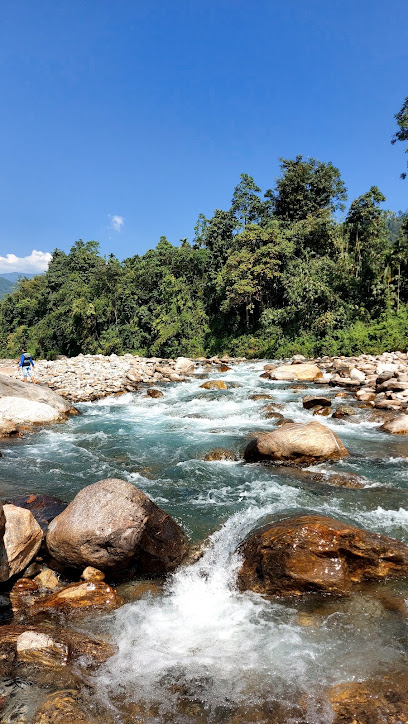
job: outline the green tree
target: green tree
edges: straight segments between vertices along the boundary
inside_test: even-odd
[[[261,189],[255,183],[253,178],[247,174],[240,174],[241,182],[235,187],[232,199],[231,212],[237,219],[241,228],[245,228],[248,224],[259,223],[263,214],[263,204],[259,196]]]
[[[391,141],[392,145],[399,141],[405,142],[408,141],[408,96],[404,102],[399,112],[395,116],[399,129],[394,135]],[[407,174],[404,171],[401,175],[401,178],[405,179]],[[408,153],[408,145],[405,149],[405,152]]]
[[[278,179],[275,193],[269,189],[264,196],[274,200],[274,213],[279,219],[289,222],[293,222],[305,219],[309,215],[315,215],[326,209],[334,212],[339,209],[344,210],[344,202],[347,197],[346,187],[340,176],[339,170],[331,163],[323,163],[313,158],[304,160],[300,154],[294,159],[280,159],[283,175]]]

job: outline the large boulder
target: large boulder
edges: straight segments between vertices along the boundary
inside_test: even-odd
[[[313,421],[307,424],[299,423],[288,423],[273,431],[261,434],[249,442],[244,453],[244,458],[247,462],[272,461],[301,464],[308,464],[320,460],[333,460],[340,459],[348,455],[348,451],[335,433],[327,427],[318,422]]]
[[[30,511],[10,504],[6,504],[2,506],[2,513],[0,517],[0,582],[4,582],[14,575],[22,571],[36,555],[41,545],[43,534],[40,526],[36,521]],[[1,528],[3,528],[3,535],[1,535]]]
[[[19,426],[40,423],[56,422],[65,419],[67,415],[77,413],[76,409],[67,401],[47,387],[26,383],[1,375],[0,380],[0,435],[5,436],[17,433]]]
[[[408,434],[408,414],[401,414],[384,423],[379,429],[386,432],[394,434]]]
[[[125,570],[132,573],[159,575],[175,569],[187,553],[188,545],[186,536],[174,520],[157,506],[140,490],[130,483],[117,479],[105,479],[84,488],[77,495],[64,511],[50,523],[46,540],[48,549],[52,557],[65,566],[82,569],[87,566],[93,566],[114,576]]]
[[[408,679],[406,675],[399,676],[392,672],[377,678],[362,682],[352,681],[334,686],[329,693],[330,700],[334,713],[332,724],[408,724]]]
[[[182,374],[186,374],[194,372],[194,361],[188,358],[182,357],[178,357],[176,361],[174,369],[177,373]]]
[[[408,576],[408,546],[394,539],[366,531],[340,521],[316,515],[302,515],[283,520],[258,530],[244,541],[239,550],[243,560],[238,576],[240,590],[248,589],[261,593],[278,596],[299,595],[309,592],[347,594],[353,585],[366,581],[380,581],[390,578],[400,578]]]
[[[269,375],[271,380],[293,380],[312,381],[323,377],[322,371],[315,364],[293,364],[291,365],[282,365],[270,371]]]

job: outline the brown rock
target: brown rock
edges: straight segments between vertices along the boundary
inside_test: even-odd
[[[231,370],[232,368],[226,364],[221,364],[219,370],[220,368],[220,372],[224,373]]]
[[[231,450],[221,448],[217,448],[214,450],[209,452],[204,455],[203,459],[207,461],[225,461],[230,460],[235,461],[238,459],[236,454]]]
[[[328,407],[316,407],[314,408],[313,409],[313,415],[325,416],[325,417],[329,416],[330,412],[330,408]]]
[[[244,457],[247,462],[255,462],[264,460],[303,464],[309,464],[315,461],[329,459],[333,460],[345,457],[349,454],[338,436],[327,427],[318,422],[311,422],[307,424],[294,423],[286,424],[272,432],[264,433],[251,440],[244,453]]]
[[[224,381],[220,380],[210,380],[200,385],[201,388],[209,390],[214,389],[227,389],[227,385]]]
[[[55,590],[61,587],[60,581],[56,575],[52,570],[48,568],[44,568],[41,572],[34,577],[33,581],[38,585],[40,589]]]
[[[61,690],[48,695],[45,701],[37,712],[32,724],[96,724],[96,720],[87,714],[85,705],[82,705],[78,699],[78,693],[74,690]]]
[[[59,612],[67,614],[80,613],[87,613],[98,609],[105,611],[113,610],[122,605],[122,601],[113,588],[104,582],[96,581],[88,581],[81,583],[74,583],[50,595],[44,597],[38,598],[29,610],[30,615],[36,616],[40,613],[49,612]]]
[[[101,571],[91,566],[87,566],[81,574],[81,578],[87,581],[105,581],[105,574]]]
[[[385,579],[406,577],[408,573],[408,546],[391,538],[372,533],[333,519],[315,515],[304,515],[287,519],[261,529],[250,536],[239,548],[243,563],[238,578],[240,588],[276,596],[289,595],[300,595],[310,591],[340,594],[348,593],[353,585],[366,581],[380,581]]]
[[[393,434],[408,434],[408,414],[403,414],[397,416],[390,420],[384,423],[379,429],[382,431],[387,432]]]
[[[408,681],[406,677],[385,676],[371,681],[355,682],[349,682],[335,686],[330,693],[330,700],[334,713],[333,724],[408,724]]]
[[[262,394],[264,393],[260,394],[254,394],[249,396],[249,399],[256,401],[259,400],[263,400],[274,399],[272,395],[268,394]]]
[[[174,520],[157,506],[140,490],[128,482],[116,479],[107,479],[86,487],[80,491],[64,512],[51,522],[47,536],[47,546],[52,556],[61,563],[74,568],[95,567],[115,577],[122,575],[125,569],[129,575],[136,573],[154,575],[160,575],[175,569],[187,553],[188,545],[186,536]]]
[[[6,503],[3,507],[3,513],[5,517],[5,525],[4,534],[0,546],[0,581],[5,581],[25,568],[35,556],[39,549],[43,538],[42,530],[34,518],[30,511]]]
[[[163,392],[155,388],[151,388],[147,390],[147,395],[151,397],[152,398],[159,398],[164,396]]]
[[[304,397],[302,401],[303,407],[306,409],[310,409],[314,407],[330,407],[332,403],[330,398],[319,395],[309,395]]]

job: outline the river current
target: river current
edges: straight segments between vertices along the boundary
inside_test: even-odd
[[[163,398],[151,399],[139,391],[78,406],[83,414],[61,425],[40,429],[20,441],[2,441],[2,499],[28,493],[50,493],[68,501],[84,486],[110,476],[132,481],[177,520],[194,544],[205,540],[205,554],[195,563],[181,568],[163,586],[132,599],[112,615],[86,625],[87,632],[109,633],[119,650],[86,685],[93,691],[89,707],[105,705],[117,722],[276,722],[321,724],[333,720],[326,693],[336,683],[368,679],[381,674],[407,671],[408,608],[400,614],[408,598],[406,581],[360,589],[346,598],[309,596],[299,600],[268,600],[255,593],[238,593],[235,583],[239,561],[234,550],[247,534],[260,524],[302,512],[325,514],[408,543],[408,442],[405,436],[395,438],[378,430],[379,424],[368,420],[370,410],[360,410],[354,419],[315,418],[301,406],[302,396],[323,387],[309,383],[307,392],[296,391],[290,384],[261,379],[264,361],[237,365],[229,372],[215,376],[231,384],[228,390],[204,390],[200,373],[189,382],[166,385]],[[203,461],[204,454],[216,448],[228,448],[240,457],[252,433],[275,429],[276,420],[264,418],[263,408],[270,400],[252,400],[252,394],[272,394],[270,402],[282,404],[281,413],[296,422],[318,421],[334,429],[351,454],[348,459],[312,467],[323,475],[321,482],[274,467],[229,461]],[[342,488],[328,484],[333,471],[360,475],[361,489]],[[323,390],[340,405],[346,402],[336,397],[337,389]],[[398,612],[391,602],[400,601]]]

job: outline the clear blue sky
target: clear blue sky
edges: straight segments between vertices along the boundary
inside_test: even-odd
[[[408,2],[402,0],[149,0],[2,0],[0,29],[1,167],[0,257],[12,253],[21,258],[35,249],[46,253],[57,247],[67,250],[77,238],[99,240],[103,254],[113,251],[120,259],[153,247],[163,233],[174,244],[184,235],[191,239],[199,212],[210,216],[216,208],[227,208],[242,172],[252,175],[263,191],[272,186],[279,172],[278,157],[311,156],[338,166],[349,190],[349,201],[377,184],[387,197],[386,207],[396,210],[408,208],[408,182],[398,178],[408,162],[402,143],[389,144],[396,127],[394,117],[408,93]]]

